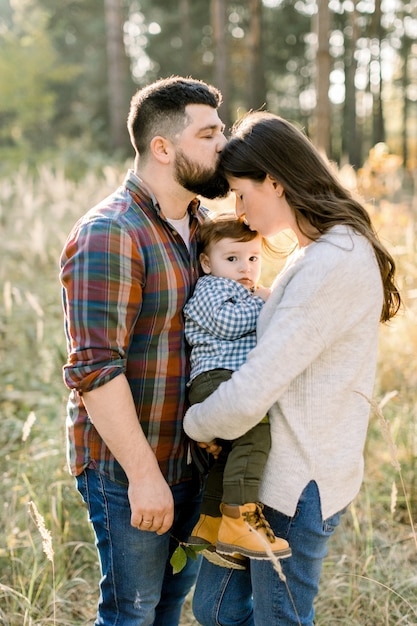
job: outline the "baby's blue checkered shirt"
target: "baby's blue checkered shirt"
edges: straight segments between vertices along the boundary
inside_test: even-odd
[[[194,293],[184,308],[186,339],[192,348],[191,357],[191,380],[205,371],[220,368],[236,371],[246,360],[248,353],[256,344],[256,327],[258,316],[264,303],[261,298],[253,294],[245,287],[235,280],[209,275],[205,275],[198,280]]]

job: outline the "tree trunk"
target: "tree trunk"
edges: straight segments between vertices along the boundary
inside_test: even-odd
[[[249,4],[250,6],[250,19],[249,34],[247,39],[249,56],[248,97],[248,109],[257,109],[263,106],[266,102],[266,90],[264,72],[262,49],[262,0],[250,0]]]
[[[185,76],[193,74],[193,58],[191,44],[191,33],[192,27],[190,19],[190,0],[180,0],[181,31],[181,37],[183,44],[182,49],[183,69],[183,73]]]
[[[376,56],[376,60],[379,68],[379,75],[377,84],[373,85],[371,82],[371,90],[373,101],[373,115],[372,119],[373,123],[373,128],[372,137],[373,145],[385,141],[385,129],[383,117],[382,88],[382,80],[381,65],[382,61],[381,56],[381,42],[383,37],[381,19],[381,0],[375,0],[375,11],[373,17],[373,31],[375,39],[377,43],[377,48],[378,52]]]
[[[318,45],[316,59],[316,89],[317,99],[315,115],[315,128],[313,140],[318,150],[330,157],[331,134],[330,136],[331,110],[329,96],[331,61],[329,47],[330,25],[330,13],[328,0],[318,0],[317,24],[316,29]]]
[[[342,134],[342,154],[347,157],[350,164],[355,167],[359,167],[362,161],[361,152],[361,147],[357,139],[356,98],[355,78],[357,65],[355,58],[356,43],[358,36],[358,17],[356,9],[357,0],[354,0],[354,10],[350,14],[350,24],[351,38],[345,37],[345,92],[344,115],[344,126]]]
[[[403,101],[402,124],[402,152],[403,164],[407,169],[408,161],[408,133],[407,133],[409,109],[409,100],[407,94],[407,90],[409,82],[408,77],[408,58],[410,50],[410,43],[408,37],[404,34],[402,45],[402,52],[401,52],[403,60],[402,72],[401,83],[402,81]]]
[[[232,118],[230,114],[230,78],[228,70],[228,56],[226,36],[227,28],[227,0],[211,0],[211,19],[213,32],[214,48],[214,57],[215,61],[213,81],[215,86],[223,93],[223,104],[220,111],[220,114],[227,130],[231,127],[232,122]]]
[[[128,139],[126,127],[127,107],[126,87],[128,80],[128,64],[124,46],[123,35],[123,28],[124,18],[121,5],[120,0],[104,0],[106,31],[107,52],[108,72],[107,70],[108,84],[108,103],[109,107],[110,135],[109,140],[111,149],[125,149]]]

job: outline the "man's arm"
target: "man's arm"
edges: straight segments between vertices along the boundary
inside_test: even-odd
[[[172,493],[160,470],[154,453],[149,445],[138,420],[129,385],[124,374],[120,374],[105,384],[93,390],[83,393],[83,399],[91,420],[104,441],[123,468],[128,478],[129,484],[128,492],[131,509],[131,525],[144,530],[155,531],[158,535],[167,532],[172,525],[174,510]],[[152,521],[151,525],[142,525],[143,521]]]

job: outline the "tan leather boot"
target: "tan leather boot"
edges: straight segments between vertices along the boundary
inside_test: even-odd
[[[262,505],[258,503],[249,503],[239,506],[221,504],[222,519],[218,533],[218,538],[216,546],[217,552],[224,555],[233,555],[237,553],[253,559],[270,559],[268,552],[272,551],[273,555],[281,559],[291,556],[291,550],[287,541],[275,536],[262,512]]]
[[[187,543],[192,546],[206,546],[199,552],[210,562],[223,567],[242,570],[246,569],[246,565],[247,559],[239,554],[224,556],[217,553],[216,548],[218,533],[222,518],[202,514],[199,519],[190,536]]]
[[[211,544],[211,545],[215,546],[222,517],[214,517],[206,514],[202,514],[192,532],[188,542],[193,545]]]

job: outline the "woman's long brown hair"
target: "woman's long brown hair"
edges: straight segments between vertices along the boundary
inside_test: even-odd
[[[366,208],[341,184],[331,168],[304,134],[289,122],[275,115],[265,112],[250,112],[234,126],[231,138],[221,154],[220,163],[220,173],[239,178],[247,178],[261,182],[269,175],[283,186],[287,202],[292,209],[301,232],[303,223],[310,223],[319,233],[318,237],[337,224],[346,224],[367,238],[373,247],[380,271],[384,290],[384,301],[381,313],[381,321],[386,322],[397,313],[401,304],[401,297],[395,282],[395,263],[393,258],[380,241]]]

